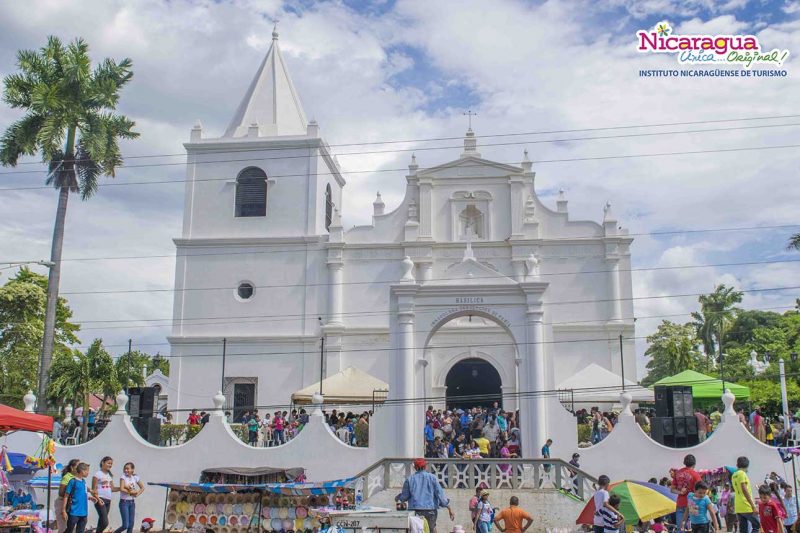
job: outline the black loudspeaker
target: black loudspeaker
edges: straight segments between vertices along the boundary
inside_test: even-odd
[[[669,417],[654,417],[651,421],[651,436],[657,443],[666,444],[668,440],[672,438],[674,434],[673,419]]]
[[[674,420],[674,434],[676,438],[683,438],[687,437],[688,433],[687,432],[687,428],[686,417],[675,417]]]
[[[671,390],[672,408],[672,416],[677,418],[682,417],[689,416],[685,411],[684,391],[680,387],[676,387]]]
[[[128,407],[128,411],[131,417],[136,418],[149,418],[153,416],[156,405],[156,397],[155,388],[151,387],[133,387],[128,389],[129,400]]]
[[[693,415],[693,406],[692,391],[691,387],[683,386],[656,386],[654,389],[657,417],[685,417]]]
[[[150,417],[140,417],[138,418],[132,418],[131,421],[134,427],[140,435],[143,438],[150,443],[156,445],[160,445],[161,439],[160,433],[161,425],[161,419]]]
[[[669,407],[668,392],[669,387],[663,386],[654,386],[654,393],[656,412],[656,417],[667,417],[671,416]]]

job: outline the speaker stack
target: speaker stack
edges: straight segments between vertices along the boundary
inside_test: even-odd
[[[697,420],[694,415],[692,389],[688,386],[658,386],[654,388],[656,407],[656,415],[651,422],[651,437],[658,442],[667,446],[678,448],[693,446],[699,443]]]
[[[141,436],[146,440],[152,444],[160,445],[160,427],[161,423],[160,419],[153,417],[156,406],[156,392],[154,387],[133,387],[128,390],[129,401],[127,408],[129,414],[133,425]]]

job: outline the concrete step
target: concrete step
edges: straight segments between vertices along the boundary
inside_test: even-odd
[[[529,531],[543,532],[554,528],[576,530],[575,521],[586,503],[554,489],[523,489],[519,490],[505,489],[490,490],[489,500],[493,507],[501,509],[507,507],[511,496],[517,496],[520,501],[520,507],[533,516],[534,521]],[[473,531],[468,503],[474,494],[473,490],[449,490],[445,491],[456,517],[455,521],[450,521],[446,510],[439,510],[437,533],[451,532],[455,525],[462,525],[467,532]],[[388,489],[375,494],[366,501],[371,506],[395,508],[394,498],[400,491],[396,489]]]

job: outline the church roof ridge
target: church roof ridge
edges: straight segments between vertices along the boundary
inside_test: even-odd
[[[225,138],[235,138],[248,136],[251,126],[258,125],[258,136],[294,136],[307,134],[307,122],[305,113],[280,50],[277,28],[273,28],[272,42],[262,62],[223,136]]]

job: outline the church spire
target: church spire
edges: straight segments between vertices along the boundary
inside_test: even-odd
[[[272,43],[223,137],[244,137],[248,135],[248,129],[254,124],[258,125],[259,136],[307,135],[307,120],[300,101],[280,51],[276,26],[272,33]]]

